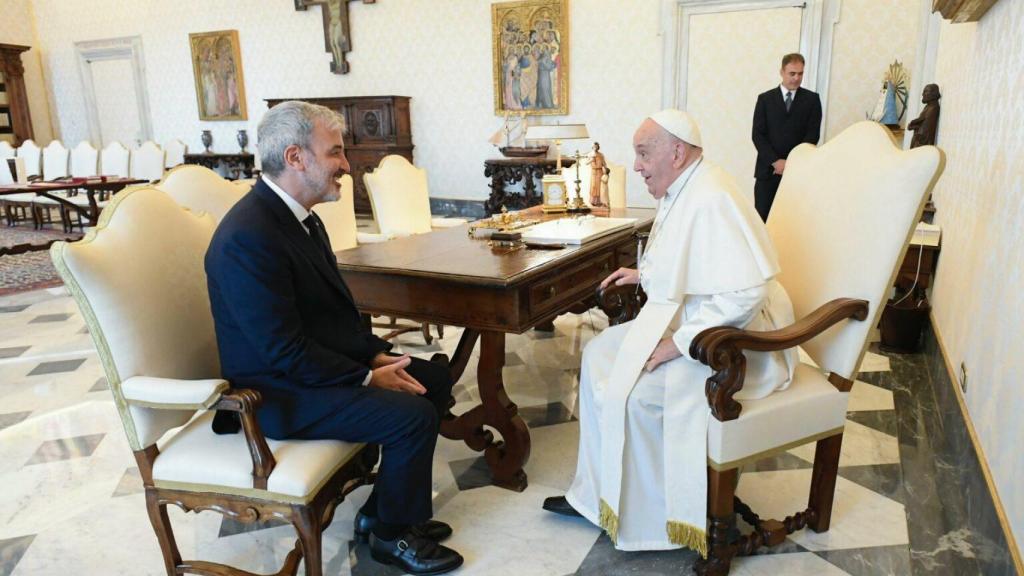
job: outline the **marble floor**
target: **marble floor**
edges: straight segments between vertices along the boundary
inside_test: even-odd
[[[160,554],[145,512],[141,482],[87,330],[72,300],[61,287],[0,297],[0,576],[163,575]],[[983,507],[969,506],[958,485],[938,486],[936,467],[949,466],[922,401],[934,402],[936,396],[916,393],[932,383],[920,355],[903,357],[868,354],[852,392],[831,531],[821,534],[798,532],[772,551],[734,561],[732,575],[1015,574],[997,525]],[[531,485],[523,494],[491,487],[483,458],[462,444],[440,439],[434,465],[434,510],[456,530],[449,544],[467,557],[457,575],[687,575],[696,555],[688,551],[624,553],[615,550],[606,536],[585,521],[553,516],[539,508],[544,497],[564,493],[573,473],[579,427],[574,415],[580,352],[588,340],[607,325],[602,313],[595,312],[558,318],[554,333],[532,332],[509,337],[505,373],[507,388],[532,430],[532,455],[526,467]],[[186,515],[172,508],[171,515],[183,556],[228,562],[260,574],[275,571],[295,539],[291,527],[274,523],[244,526],[209,512]],[[783,517],[805,504],[814,447],[802,446],[753,466],[742,475],[739,495],[764,517]],[[371,560],[366,546],[352,541],[352,517],[368,492],[363,487],[343,504],[323,539],[326,574],[362,576],[400,574]],[[461,330],[448,328],[443,339],[427,347],[416,333],[400,336],[400,349],[419,356],[454,350]],[[469,372],[456,388],[457,411],[477,401],[474,379]],[[960,465],[958,483],[978,483],[969,466]]]

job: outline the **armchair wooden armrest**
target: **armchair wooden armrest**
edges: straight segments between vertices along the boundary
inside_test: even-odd
[[[646,301],[647,297],[643,290],[632,284],[619,286],[613,284],[603,289],[599,286],[596,291],[596,300],[598,307],[609,317],[609,325],[615,325],[629,321],[635,318]]]
[[[210,408],[214,410],[222,410],[239,413],[243,431],[246,439],[253,464],[253,488],[266,490],[269,476],[276,465],[274,457],[260,428],[255,416],[256,411],[262,402],[261,396],[257,391],[249,389],[229,389],[223,393],[217,402]]]
[[[690,357],[712,368],[714,372],[706,382],[705,391],[713,416],[721,422],[739,418],[742,406],[732,398],[743,387],[746,360],[742,350],[761,351],[777,351],[789,349],[813,338],[840,321],[847,319],[866,320],[868,311],[868,301],[846,298],[840,298],[828,302],[794,324],[777,330],[761,332],[749,331],[727,326],[714,327],[704,330],[692,340],[689,350]],[[842,391],[848,391],[852,383],[834,374],[828,379]]]

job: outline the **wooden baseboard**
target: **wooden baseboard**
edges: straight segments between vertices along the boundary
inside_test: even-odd
[[[931,326],[944,362],[962,414],[969,437],[978,457],[983,475],[993,500],[994,507],[1005,537],[1010,554],[1018,574],[1024,575],[1024,563],[1018,546],[993,479],[985,454],[969,413],[963,393],[958,384],[957,374],[934,318],[934,308],[930,315]]]

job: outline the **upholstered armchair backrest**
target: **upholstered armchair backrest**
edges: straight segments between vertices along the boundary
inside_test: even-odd
[[[101,161],[100,174],[108,176],[114,176],[129,177],[129,152],[120,142],[114,141],[108,144],[101,152]]]
[[[67,177],[69,173],[69,152],[59,140],[53,140],[42,150],[42,167],[44,180],[52,180]]]
[[[218,354],[203,262],[216,225],[211,216],[185,210],[164,193],[152,187],[136,187],[120,192],[102,213],[97,226],[78,243],[57,242],[51,249],[51,256],[58,271],[76,301],[92,335],[133,451],[150,446],[170,429],[184,424],[194,414],[193,410],[167,410],[127,404],[120,385],[127,379],[134,376],[186,379],[220,378]]]
[[[196,165],[181,165],[167,172],[163,180],[155,186],[164,191],[179,204],[193,211],[209,213],[218,223],[236,202],[243,197],[247,190],[223,178],[208,168]]]
[[[71,151],[70,172],[71,177],[86,177],[93,176],[98,174],[98,151],[87,141],[82,141]]]
[[[32,139],[26,139],[17,150],[17,156],[24,160],[26,173],[29,176],[41,176],[41,151],[37,144]]]
[[[890,133],[876,122],[864,121],[851,126],[821,147],[805,144],[794,149],[788,157],[783,177],[766,225],[779,256],[781,271],[778,279],[790,295],[798,319],[834,298],[848,297],[869,301],[868,321],[844,321],[803,345],[805,350],[819,366],[846,378],[852,378],[865,348],[870,329],[875,326],[927,196],[943,167],[942,151],[929,145],[904,152],[896,147]]]
[[[0,159],[11,158],[16,156],[16,151],[8,141],[4,140],[0,140]]]
[[[329,237],[332,251],[346,250],[357,246],[357,233],[353,193],[353,178],[347,174],[340,179],[341,188],[340,199],[335,202],[328,202],[315,205],[312,209],[320,218],[323,223]]]
[[[164,170],[164,151],[152,141],[146,141],[137,149],[132,151],[131,168],[131,177],[154,182],[162,178]]]
[[[187,145],[178,139],[173,139],[165,143],[164,147],[165,155],[165,159],[164,166],[167,168],[172,168],[176,166],[184,164],[184,156],[187,152]]]
[[[388,155],[383,158],[376,170],[364,174],[364,181],[371,203],[372,210],[381,234],[388,236],[403,236],[431,232],[431,218],[427,178],[426,171],[414,166],[404,157],[397,155]]]

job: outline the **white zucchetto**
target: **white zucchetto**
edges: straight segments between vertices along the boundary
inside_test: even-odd
[[[702,147],[700,131],[696,123],[689,114],[677,109],[666,109],[649,116],[652,120],[671,134],[693,146]]]

